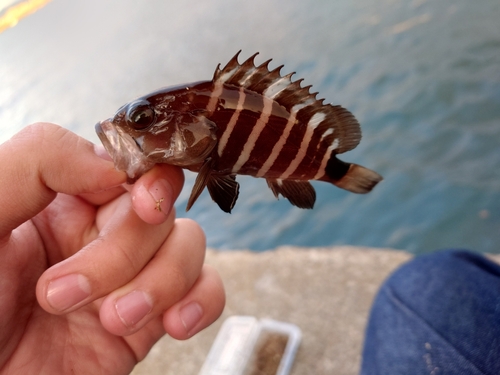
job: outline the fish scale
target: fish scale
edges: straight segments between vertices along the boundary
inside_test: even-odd
[[[324,99],[316,99],[317,93],[310,93],[310,86],[301,87],[302,79],[292,81],[293,73],[281,75],[282,66],[269,70],[270,59],[258,66],[254,62],[257,53],[240,64],[238,58],[240,51],[221,69],[219,63],[211,80],[161,89],[140,98],[120,108],[114,117],[96,124],[96,132],[113,159],[117,168],[126,171],[131,182],[158,163],[166,163],[183,167],[198,173],[188,204],[188,211],[206,186],[214,201],[226,212],[232,212],[240,190],[235,175],[241,174],[265,178],[269,187],[277,198],[281,195],[300,208],[312,208],[317,196],[309,180],[325,181],[354,193],[368,193],[382,178],[379,174],[359,165],[341,161],[337,156],[356,147],[361,139],[360,125],[349,111],[338,105],[324,104]]]

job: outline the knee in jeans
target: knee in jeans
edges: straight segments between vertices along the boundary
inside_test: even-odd
[[[448,278],[453,278],[454,274],[462,272],[473,264],[482,268],[487,267],[490,262],[481,256],[468,251],[451,249],[453,250],[447,250],[439,251],[425,255],[417,256],[397,269],[383,284],[382,289],[388,288],[403,293],[409,293],[418,292],[418,289],[427,287],[434,284],[438,279],[440,284],[445,283]]]

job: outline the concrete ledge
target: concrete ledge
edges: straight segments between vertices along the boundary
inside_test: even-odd
[[[207,251],[206,262],[218,269],[224,281],[227,295],[226,308],[221,319],[212,326],[189,340],[182,342],[176,341],[167,336],[155,345],[145,360],[134,368],[133,375],[196,375],[205,359],[223,320],[232,315],[251,315],[261,318],[265,317],[297,324],[303,330],[303,338],[291,375],[328,374],[353,375],[358,373],[365,326],[372,301],[381,283],[397,266],[410,259],[411,255],[405,252],[385,249],[374,249],[342,246],[342,247],[305,249],[284,247],[271,251],[260,253],[245,251],[220,252],[212,250]]]

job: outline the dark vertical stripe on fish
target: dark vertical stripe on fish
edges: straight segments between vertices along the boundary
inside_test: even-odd
[[[231,117],[237,112],[238,119],[237,124],[237,131],[233,131],[229,134],[227,142],[219,158],[219,162],[217,164],[216,169],[221,172],[231,172],[236,162],[240,156],[245,143],[246,143],[252,131],[257,120],[257,115],[253,112],[245,109],[241,110],[230,110],[222,109],[215,115],[213,120],[218,124],[219,122],[219,117],[222,113],[230,122]]]
[[[270,169],[274,172],[272,177],[280,178],[282,174],[286,171],[296,156],[307,129],[307,125],[299,121],[300,112],[305,108],[300,108],[295,114],[292,108],[288,125],[293,124],[287,137],[285,142],[280,150],[276,159]]]
[[[253,149],[254,149],[256,143],[267,123],[271,115],[273,106],[273,102],[272,100],[261,95],[259,98],[261,102],[260,106],[261,106],[260,110],[257,110],[255,114],[257,115],[252,130],[243,145],[241,152],[232,169],[232,173],[238,173],[243,165],[247,162]],[[249,98],[256,98],[254,96]]]
[[[237,97],[232,102],[236,101],[236,105],[234,107],[228,102],[227,108],[229,109],[224,112],[230,113],[231,115],[224,128],[219,134],[219,140],[217,152],[218,156],[222,156],[226,147],[230,137],[238,123],[240,119],[240,115],[245,106],[246,94],[244,88],[240,88]],[[231,113],[231,109],[233,109]]]
[[[281,116],[278,116],[271,114],[267,123],[256,142],[255,146],[251,153],[249,160],[245,163],[241,169],[242,173],[249,174],[256,174],[262,167],[264,163],[270,155],[274,145],[278,142],[284,131],[287,123],[287,119]],[[277,103],[273,103],[273,107],[278,107]]]
[[[323,121],[325,120],[326,116],[323,112],[309,113],[307,106],[297,115],[302,124],[306,123],[306,129],[295,157],[288,167],[280,177],[283,179],[289,178],[296,179],[311,177],[316,173],[318,166],[311,165],[315,155],[320,137],[318,133],[318,128]],[[305,170],[302,170],[298,167],[305,164],[304,163],[310,167]],[[305,120],[309,117],[307,122]]]

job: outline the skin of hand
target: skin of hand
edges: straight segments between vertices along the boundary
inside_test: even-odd
[[[225,297],[222,281],[214,269],[204,264],[205,246],[204,232],[193,220],[175,219],[174,202],[182,188],[183,174],[179,168],[165,165],[157,166],[140,178],[132,187],[124,188],[125,174],[114,169],[113,163],[103,156],[103,149],[54,124],[40,123],[26,127],[0,147],[0,374],[128,374],[165,332],[177,339],[187,339],[209,325],[219,317],[224,307]]]

